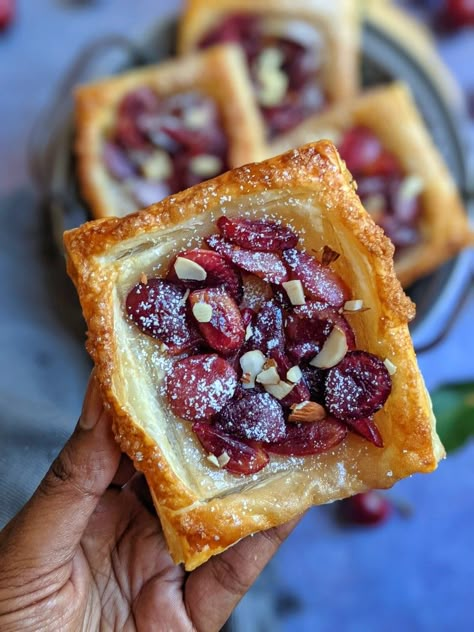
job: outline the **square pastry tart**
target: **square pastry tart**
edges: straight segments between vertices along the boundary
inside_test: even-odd
[[[403,83],[397,83],[374,89],[308,120],[270,145],[268,155],[275,155],[302,144],[324,138],[333,140],[357,184],[357,191],[366,209],[395,245],[395,269],[399,279],[404,287],[430,272],[460,251],[470,242],[468,219],[455,183],[434,144],[408,89]]]
[[[94,217],[122,216],[239,165],[262,159],[264,151],[264,129],[260,114],[256,108],[243,54],[237,46],[229,44],[217,46],[195,55],[136,70],[79,87],[76,94],[76,152],[79,182],[82,194]]]
[[[331,142],[323,141],[263,162],[238,168],[127,217],[96,220],[64,234],[69,273],[77,287],[88,329],[88,345],[105,402],[112,412],[116,439],[147,478],[173,559],[191,569],[250,534],[286,522],[314,504],[325,503],[375,487],[387,488],[408,474],[433,471],[444,452],[436,433],[430,401],[419,370],[406,324],[415,312],[393,272],[393,246],[364,210],[354,190],[352,178]]]
[[[212,4],[206,0],[188,0],[180,23],[179,34],[179,49],[183,54],[220,42],[232,42],[240,44],[245,52],[256,98],[266,124],[267,134],[271,138],[289,130],[310,115],[337,101],[352,96],[357,92],[359,71],[358,66],[359,26],[357,0],[260,0],[221,0]]]

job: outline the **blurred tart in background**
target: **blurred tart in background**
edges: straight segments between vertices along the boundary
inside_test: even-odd
[[[337,105],[321,114],[308,119],[292,131],[276,140],[269,146],[269,155],[275,155],[294,147],[323,138],[333,140],[357,183],[357,191],[365,207],[395,245],[395,268],[400,281],[405,287],[428,273],[453,256],[469,243],[469,231],[466,213],[455,184],[428,132],[407,87],[399,81],[388,86],[373,89],[353,99]]]
[[[234,167],[261,159],[264,152],[264,126],[254,100],[243,53],[239,47],[230,44],[216,46],[192,56],[134,70],[79,87],[76,93],[76,153],[80,190],[94,217],[122,216],[217,175]]]
[[[358,91],[358,62],[360,27],[358,18],[359,8],[356,0],[333,0],[329,2],[298,0],[222,0],[212,4],[205,0],[188,0],[179,25],[178,47],[181,54],[186,54],[220,42],[232,42],[241,45],[245,53],[256,100],[264,118],[268,137],[273,138],[291,129],[309,116],[341,100],[352,96]]]

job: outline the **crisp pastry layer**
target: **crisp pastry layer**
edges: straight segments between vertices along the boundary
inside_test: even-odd
[[[114,131],[117,121],[119,107],[124,97],[138,90],[150,90],[161,99],[190,93],[209,100],[216,107],[228,145],[226,161],[231,168],[248,162],[262,159],[264,152],[264,132],[263,123],[254,103],[252,91],[242,53],[238,47],[230,45],[220,45],[201,53],[132,71],[79,87],[76,93],[76,143],[77,171],[81,192],[94,217],[122,216],[149,204],[137,203],[126,191],[127,182],[120,182],[113,178],[104,160],[104,148],[107,140]],[[154,197],[151,192],[152,201],[157,201],[160,196]]]
[[[469,243],[469,230],[467,216],[455,183],[434,144],[408,89],[403,83],[397,83],[371,90],[358,97],[335,106],[319,116],[312,117],[286,135],[282,136],[269,146],[268,155],[275,155],[292,147],[323,138],[329,138],[338,145],[345,131],[355,126],[363,126],[373,131],[384,147],[396,157],[408,176],[416,176],[421,182],[421,213],[419,221],[420,239],[418,244],[406,248],[396,256],[395,267],[398,278],[404,287],[430,272],[453,256]]]
[[[257,2],[250,0],[223,0],[219,2],[211,3],[206,0],[187,0],[179,25],[178,42],[179,51],[184,54],[194,51],[201,46],[207,35],[219,28],[229,16],[244,17],[253,17],[259,20],[265,31],[277,34],[282,41],[306,43],[310,50],[314,50],[314,55],[322,59],[321,69],[317,79],[321,82],[321,91],[329,104],[356,95],[359,81],[358,56],[360,32],[359,19],[359,11],[357,0],[333,0],[329,2],[322,0],[264,0]],[[223,37],[227,42],[235,38],[235,34],[227,32]],[[241,45],[248,49],[245,38]],[[296,73],[303,72],[301,67]],[[278,107],[278,103],[274,103],[274,107]]]
[[[402,290],[392,267],[393,246],[364,210],[354,190],[352,179],[331,142],[322,141],[260,163],[244,166],[167,199],[140,212],[121,219],[102,219],[65,233],[68,270],[78,291],[88,328],[87,347],[93,359],[104,399],[113,414],[116,439],[147,478],[173,559],[191,569],[250,534],[286,522],[314,504],[325,503],[375,487],[386,488],[412,473],[433,471],[444,452],[436,433],[430,400],[419,371],[407,327],[415,308]],[[232,217],[241,216],[281,220],[300,234],[300,246],[317,253],[325,245],[341,254],[333,268],[369,309],[350,317],[359,348],[388,359],[398,368],[392,378],[392,392],[383,409],[377,413],[377,424],[386,447],[377,448],[352,433],[332,451],[307,457],[283,457],[274,455],[265,469],[249,477],[235,476],[210,464],[187,422],[172,416],[159,388],[171,363],[159,342],[142,334],[126,317],[124,304],[128,291],[143,276],[163,276],[174,254],[184,249],[202,246],[203,238],[215,231],[215,220],[223,214]]]

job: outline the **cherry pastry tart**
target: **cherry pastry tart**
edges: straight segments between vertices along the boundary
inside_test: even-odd
[[[83,195],[95,217],[114,215],[120,216],[147,206],[168,196],[244,163],[261,159],[264,145],[264,130],[260,115],[255,105],[242,51],[230,44],[216,47],[187,59],[173,60],[79,87],[76,96],[76,148],[79,181]]]
[[[282,136],[269,147],[269,156],[319,138],[329,138],[335,143],[349,170],[357,182],[357,192],[365,208],[382,228],[395,246],[395,269],[402,285],[407,286],[432,270],[460,251],[470,240],[467,216],[453,180],[433,143],[408,89],[401,82],[371,90],[318,116],[312,117],[288,134]]]
[[[205,0],[189,0],[181,20],[179,38],[181,52],[186,53],[218,43],[231,42],[240,45],[244,50],[257,101],[266,124],[268,138],[272,138],[291,129],[307,117],[339,99],[355,94],[357,87],[357,48],[359,33],[356,2],[352,0],[335,0],[325,3],[300,1],[285,3],[280,0],[265,0],[261,2],[246,0],[225,0],[213,4]]]
[[[394,275],[391,244],[360,204],[349,174],[332,143],[320,142],[260,163],[244,166],[187,190],[129,217],[92,222],[65,234],[69,273],[77,286],[88,328],[88,345],[106,404],[113,414],[115,437],[139,470],[145,473],[173,559],[191,569],[249,534],[287,521],[312,505],[347,497],[374,487],[387,488],[406,475],[433,470],[444,452],[435,431],[430,401],[417,366],[407,326],[414,309]]]

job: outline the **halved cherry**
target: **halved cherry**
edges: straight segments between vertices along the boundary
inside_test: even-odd
[[[350,350],[355,348],[356,344],[354,331],[347,320],[338,310],[323,303],[315,301],[313,302],[308,302],[304,305],[294,307],[287,317],[285,330],[288,340],[294,343],[315,343],[318,347],[322,346],[335,325],[346,334],[347,343]]]
[[[294,248],[298,242],[298,236],[287,226],[273,221],[265,220],[256,220],[235,218],[231,219],[221,215],[217,222],[218,228],[222,237],[236,245],[250,250],[274,252],[289,248]]]
[[[229,457],[229,461],[223,467],[232,474],[239,474],[248,475],[256,473],[265,467],[269,461],[269,457],[266,451],[261,447],[254,445],[250,445],[238,439],[227,434],[221,430],[209,424],[201,422],[195,422],[192,427],[201,444],[206,451],[218,458],[225,454]]]
[[[356,419],[346,419],[345,422],[349,427],[353,431],[377,447],[382,448],[384,445],[383,439],[372,417],[366,417],[368,418]]]
[[[111,176],[121,181],[133,177],[137,175],[137,171],[133,163],[129,158],[126,152],[116,144],[111,142],[106,142],[103,148],[102,158],[107,169]]]
[[[282,257],[290,272],[290,278],[300,280],[303,286],[306,295],[315,300],[327,303],[329,305],[338,308],[342,307],[346,301],[350,299],[350,290],[340,276],[333,272],[329,267],[322,264],[309,254],[295,249],[288,249],[283,252]]]
[[[209,419],[221,410],[233,396],[237,385],[237,377],[233,368],[222,358],[215,354],[202,354],[187,357],[176,362],[165,380],[165,389],[169,405],[173,413],[179,417],[192,421]]]
[[[392,511],[392,505],[388,498],[380,492],[376,490],[371,490],[366,492],[355,495],[342,501],[339,505],[342,519],[346,522],[363,525],[374,525],[382,523],[388,518]]]
[[[208,245],[214,250],[221,254],[238,267],[257,276],[267,282],[279,284],[288,280],[288,273],[279,255],[269,252],[259,252],[241,248],[227,242],[217,235],[212,235],[207,241]]]
[[[314,358],[318,354],[321,349],[321,345],[313,341],[297,342],[293,342],[287,342],[286,349],[288,355],[296,364],[300,364],[302,362],[308,362]]]
[[[268,443],[278,441],[284,438],[286,434],[285,421],[282,408],[276,399],[267,393],[251,392],[246,391],[239,399],[232,399],[220,412],[215,423],[216,427],[229,434],[238,438]]]
[[[205,305],[210,307],[210,320],[202,322],[197,317],[197,325],[204,339],[211,348],[223,354],[231,354],[243,345],[245,336],[245,328],[239,308],[231,296],[221,288],[207,288],[193,291],[188,298],[194,315],[196,316],[195,310],[198,305]]]
[[[340,443],[346,436],[348,431],[347,426],[334,418],[328,417],[322,421],[310,423],[295,423],[287,424],[286,431],[286,438],[279,442],[265,445],[266,450],[272,453],[290,456],[302,456],[322,453],[331,449]]]
[[[184,297],[185,290],[159,278],[153,278],[144,283],[136,284],[129,293],[126,300],[126,310],[129,317],[142,332],[163,342],[168,348],[167,352],[174,356],[197,345],[202,339],[195,327],[187,321]]]
[[[304,378],[310,392],[310,398],[311,400],[324,405],[325,401],[325,383],[327,375],[327,370],[320,369],[311,366],[307,366],[302,369]]]
[[[214,251],[202,249],[194,249],[181,252],[172,261],[166,278],[174,283],[190,288],[213,287],[222,286],[236,301],[240,302],[242,295],[242,280],[240,274],[225,257]],[[180,279],[177,275],[174,266],[175,261],[178,257],[189,260],[199,265],[206,271],[207,275],[205,281],[196,281],[185,279]]]
[[[382,407],[390,394],[392,386],[390,375],[383,362],[375,355],[362,351],[352,351],[347,353],[340,363],[329,370],[326,379],[325,393],[326,407],[332,415],[340,419],[348,420],[369,417]]]

